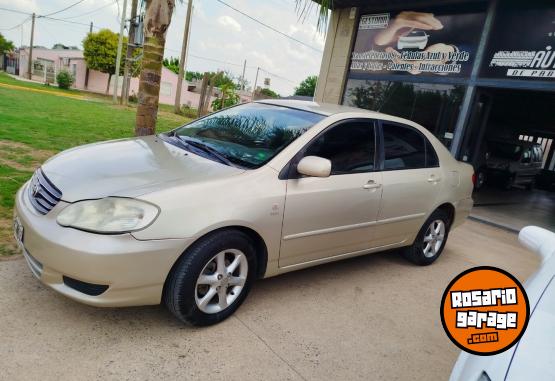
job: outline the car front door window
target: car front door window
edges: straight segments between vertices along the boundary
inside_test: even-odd
[[[304,156],[316,156],[328,159],[332,164],[331,175],[337,175],[353,173],[369,172],[374,170],[375,160],[375,137],[374,128],[367,122],[350,122],[332,128],[321,135],[312,143],[306,151]]]

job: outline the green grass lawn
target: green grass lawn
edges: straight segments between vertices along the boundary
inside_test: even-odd
[[[47,86],[15,80],[4,73],[0,73],[0,83],[25,87],[31,89],[45,89],[65,94],[77,94],[86,96],[86,100],[74,99],[45,93],[0,87],[0,255],[11,255],[16,251],[11,235],[11,219],[14,196],[16,191],[32,174],[33,170],[48,157],[64,149],[93,142],[128,137],[133,137],[136,107],[115,106],[110,103],[111,98],[72,90],[60,90],[53,86]],[[158,116],[157,131],[165,131],[191,120],[167,111],[170,108],[164,107]]]

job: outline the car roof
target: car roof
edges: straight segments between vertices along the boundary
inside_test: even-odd
[[[266,99],[255,101],[255,103],[259,103],[272,105],[291,108],[305,111],[327,116],[344,113],[363,113],[368,115],[368,117],[386,119],[388,115],[359,108],[352,107],[334,104],[314,102],[315,101],[309,101],[282,99]]]
[[[314,113],[328,117],[329,116],[341,114],[350,114],[349,117],[353,117],[353,114],[359,114],[354,117],[362,117],[383,120],[405,124],[421,129],[425,129],[425,128],[410,120],[392,115],[364,109],[360,108],[334,104],[310,101],[275,99],[266,99],[255,101],[255,103],[265,104],[291,108]]]

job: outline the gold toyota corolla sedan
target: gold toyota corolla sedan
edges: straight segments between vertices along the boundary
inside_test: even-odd
[[[245,299],[254,280],[333,261],[399,247],[406,258],[419,265],[432,264],[442,252],[450,230],[464,221],[472,206],[473,170],[470,165],[456,161],[438,140],[424,128],[408,120],[355,108],[296,101],[261,101],[232,107],[205,117],[164,134],[92,144],[67,150],[48,160],[19,191],[16,197],[14,231],[32,273],[49,287],[77,301],[97,306],[129,306],[159,304],[162,300],[178,319],[197,325],[215,324],[231,315]]]

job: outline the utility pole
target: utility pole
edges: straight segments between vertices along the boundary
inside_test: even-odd
[[[255,79],[254,88],[253,86],[252,101],[256,100],[255,99],[255,97],[257,84],[259,73],[260,67],[257,67],[257,71]]]
[[[87,65],[85,75],[85,82],[84,84],[86,90],[88,87],[89,73],[89,69]],[[92,33],[93,29],[93,22],[90,23],[89,33]]]
[[[34,41],[33,43],[34,36],[35,18],[36,16],[34,12],[32,15],[32,24],[31,28],[30,45],[29,49],[28,66],[28,79],[32,79],[32,59],[33,47]]]
[[[244,62],[242,74],[241,81],[241,90],[245,91],[245,78],[246,64],[247,62],[245,58]]]
[[[123,0],[123,7],[121,16],[120,29],[118,43],[118,47],[116,60],[115,75],[115,79],[113,89],[113,103],[117,103],[117,90],[118,86],[119,72],[121,61],[121,53],[123,42],[123,35],[125,23],[125,19],[127,4],[127,0]]]
[[[175,98],[174,111],[176,113],[180,113],[181,109],[180,101],[182,89],[182,85],[185,74],[185,70],[187,54],[189,38],[191,21],[192,8],[193,0],[188,0],[187,12],[186,17],[183,39],[180,60],[179,64],[180,64]]]
[[[129,35],[126,56],[123,82],[122,95],[120,99],[120,104],[128,105],[128,98],[130,82],[129,72],[130,72],[133,55],[135,48],[135,41],[134,43],[136,26],[137,10],[138,0],[132,0]]]

